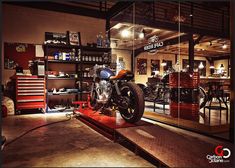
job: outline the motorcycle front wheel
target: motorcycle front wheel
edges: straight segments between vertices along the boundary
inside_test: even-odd
[[[144,101],[144,96],[143,92],[140,87],[136,84],[131,82],[126,82],[128,83],[123,84],[120,89],[121,95],[123,100],[123,104],[126,104],[119,106],[119,111],[121,115],[127,122],[134,123],[140,120],[143,115],[144,111],[145,102]],[[126,107],[124,109],[123,105],[124,106]]]

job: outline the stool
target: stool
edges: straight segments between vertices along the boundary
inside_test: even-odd
[[[226,122],[228,122],[228,108],[227,101],[223,98],[225,98],[224,94],[224,90],[222,88],[222,83],[220,82],[209,82],[208,84],[209,88],[207,94],[207,104],[209,101],[209,105],[204,106],[204,118],[205,116],[205,109],[209,109],[209,124],[210,122],[210,116],[211,110],[219,110],[220,112],[220,122],[221,120],[221,114],[222,110],[226,110]],[[219,106],[213,105],[212,104],[213,98],[216,98],[219,102]],[[223,105],[222,107],[222,103],[226,106],[224,107]]]

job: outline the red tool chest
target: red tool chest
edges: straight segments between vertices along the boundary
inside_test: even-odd
[[[16,76],[16,111],[19,115],[20,114],[20,110],[25,109],[38,109],[38,108],[43,110],[44,113],[45,109],[45,104],[46,100],[45,91],[45,79],[44,77],[32,76]]]

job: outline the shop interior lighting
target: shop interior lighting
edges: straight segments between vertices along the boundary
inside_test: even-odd
[[[163,60],[161,64],[161,66],[166,66],[168,64]]]
[[[155,70],[154,72],[153,70],[154,75],[158,75],[160,73],[159,70]]]
[[[192,14],[188,15],[191,17],[194,15]]]
[[[225,44],[223,44],[222,48],[225,49],[227,49],[227,45]]]
[[[215,69],[213,61],[211,64],[210,62],[210,66],[209,69]]]
[[[222,70],[224,69],[224,65],[222,63],[220,66],[221,71]]]
[[[139,34],[139,38],[142,39],[144,38],[144,33],[142,32],[140,33]]]
[[[130,35],[131,34],[129,30],[125,29],[121,31],[121,36],[124,38],[128,38]]]
[[[204,67],[203,63],[201,61],[198,67],[199,69],[203,69]]]

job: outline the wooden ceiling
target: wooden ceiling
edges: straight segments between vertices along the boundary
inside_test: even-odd
[[[122,49],[134,50],[142,47],[148,44],[148,38],[155,35],[159,37],[159,41],[165,41],[170,39],[174,39],[186,34],[181,32],[155,28],[149,27],[142,25],[135,25],[128,23],[118,23],[111,28],[111,39],[113,46],[117,48]],[[228,56],[230,53],[230,40],[208,36],[205,35],[200,37],[199,43],[195,45],[194,54],[195,56],[214,57],[218,57]],[[188,41],[183,41],[185,42],[178,43],[171,45],[164,44],[164,47],[160,48],[157,52],[172,54],[179,54],[184,55],[188,55]],[[129,37],[122,37],[121,32],[124,30],[129,30],[130,34]],[[193,34],[194,42],[199,38],[199,34]],[[143,39],[139,38],[139,34],[144,31],[145,35]]]

